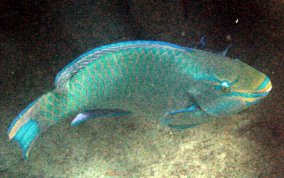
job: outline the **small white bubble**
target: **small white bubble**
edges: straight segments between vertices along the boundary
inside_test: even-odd
[[[235,21],[236,25],[239,21],[238,17]]]

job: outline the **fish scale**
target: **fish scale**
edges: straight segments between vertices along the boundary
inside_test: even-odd
[[[51,126],[58,123],[62,120],[75,117],[71,124],[75,125],[91,118],[104,117],[123,116],[131,112],[140,117],[156,122],[160,122],[173,128],[188,128],[204,122],[206,116],[221,116],[236,113],[256,103],[262,98],[268,94],[272,87],[270,80],[266,75],[238,60],[234,60],[223,56],[192,48],[188,48],[165,42],[153,41],[129,41],[104,46],[96,48],[80,56],[60,71],[55,80],[55,88],[40,97],[32,103],[15,118],[8,130],[9,139],[19,142],[24,159],[28,159],[30,149],[37,137]],[[105,114],[101,114],[101,110],[105,110]]]

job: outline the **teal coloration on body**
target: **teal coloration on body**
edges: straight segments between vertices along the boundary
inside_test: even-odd
[[[41,96],[17,116],[8,130],[9,138],[18,142],[22,150],[24,158],[28,157],[31,146],[40,133],[44,132],[51,126],[58,123],[62,120],[75,117],[72,123],[73,127],[91,118],[122,116],[131,113],[153,121],[157,121],[172,128],[183,129],[192,127],[205,122],[208,116],[222,116],[237,113],[256,103],[268,94],[272,87],[270,80],[266,75],[238,60],[234,60],[224,56],[192,48],[188,48],[165,42],[153,41],[128,41],[99,47],[80,56],[60,71],[55,80],[55,89]],[[179,125],[179,120],[171,117],[183,114],[189,114],[184,119],[185,123]],[[103,114],[92,112],[101,109],[111,111]],[[124,112],[112,112],[120,110]]]

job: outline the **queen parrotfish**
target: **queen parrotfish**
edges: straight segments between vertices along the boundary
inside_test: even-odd
[[[98,47],[78,57],[59,72],[55,80],[55,88],[39,97],[24,109],[12,122],[8,130],[9,139],[18,142],[24,159],[28,158],[31,147],[38,136],[51,126],[69,118],[75,118],[70,125],[74,126],[91,118],[125,116],[131,113],[141,117],[156,121],[173,128],[188,128],[200,124],[204,117],[230,115],[241,111],[256,103],[267,95],[272,87],[271,81],[266,75],[241,61],[198,49],[179,46],[174,44],[158,41],[127,41]],[[175,123],[178,118],[174,119],[178,115],[187,113],[186,123],[179,125]]]

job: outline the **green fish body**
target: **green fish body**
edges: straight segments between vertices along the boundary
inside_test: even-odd
[[[186,112],[190,112],[189,122],[194,118],[209,116],[219,116],[228,115],[239,112],[256,103],[262,98],[268,94],[272,87],[270,80],[267,76],[239,60],[235,60],[216,54],[196,49],[183,47],[169,43],[156,41],[129,41],[103,46],[95,49],[80,56],[64,68],[57,76],[55,82],[55,89],[43,95],[33,102],[16,117],[8,130],[9,139],[17,141],[22,149],[23,157],[27,160],[31,146],[39,135],[53,125],[64,119],[76,116],[72,123],[76,125],[85,120],[97,116],[95,111],[102,110],[110,111],[101,116],[120,116],[131,112],[139,116],[154,120],[161,121],[167,116]]]

